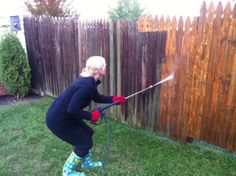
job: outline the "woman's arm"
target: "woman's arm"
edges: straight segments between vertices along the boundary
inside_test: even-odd
[[[91,116],[92,116],[90,112],[86,111],[83,110],[84,105],[85,101],[89,98],[91,91],[91,89],[87,88],[79,88],[75,94],[73,95],[71,100],[67,108],[67,112],[73,116],[84,119],[89,120],[91,120]]]
[[[98,90],[96,88],[95,92],[94,97],[93,99],[95,103],[112,103],[113,101],[112,100],[112,96],[106,96],[99,94]]]

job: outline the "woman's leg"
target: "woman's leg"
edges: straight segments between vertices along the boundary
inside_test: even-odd
[[[86,176],[84,172],[81,172],[77,171],[77,168],[80,164],[81,166],[82,158],[78,156],[73,152],[71,154],[65,163],[63,169],[62,175],[65,176]]]
[[[92,146],[92,135],[94,134],[87,131],[89,129],[84,129],[84,127],[78,126],[76,127],[78,128],[70,129],[71,131],[67,133],[63,136],[64,140],[68,142],[74,146],[75,148],[71,155],[70,156],[65,163],[63,169],[63,176],[84,176],[85,174],[84,172],[80,172],[79,173],[78,168],[82,166],[82,162],[84,157],[88,154],[90,148],[91,150]]]
[[[97,161],[97,162],[91,160],[91,150],[89,150],[89,152],[86,156],[82,158],[82,162],[81,167],[87,169],[99,169],[103,167],[103,163],[101,161]]]
[[[84,140],[83,139],[83,144],[77,145],[75,147],[74,152],[79,156],[82,158],[81,167],[87,169],[97,169],[102,168],[103,165],[101,161],[95,162],[91,160],[91,151],[93,143],[92,138],[93,133],[88,133],[88,134]]]

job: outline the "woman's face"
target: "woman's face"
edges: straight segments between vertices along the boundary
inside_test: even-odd
[[[106,65],[100,70],[99,74],[100,72],[100,75],[104,76],[105,74],[106,76]]]

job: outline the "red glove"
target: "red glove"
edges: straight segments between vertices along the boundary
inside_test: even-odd
[[[125,103],[125,97],[123,96],[113,96],[112,98],[112,102],[117,102],[118,101],[119,102],[118,105],[121,105]]]
[[[100,112],[98,111],[94,111],[90,113],[92,114],[91,120],[94,122],[98,121],[100,114]]]

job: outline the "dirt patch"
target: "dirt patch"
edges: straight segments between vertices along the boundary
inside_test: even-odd
[[[42,98],[42,97],[35,94],[30,94],[25,97],[18,100],[15,100],[17,99],[13,96],[12,95],[0,96],[0,106],[5,105],[16,104],[26,102],[30,102],[34,100],[36,100]]]

